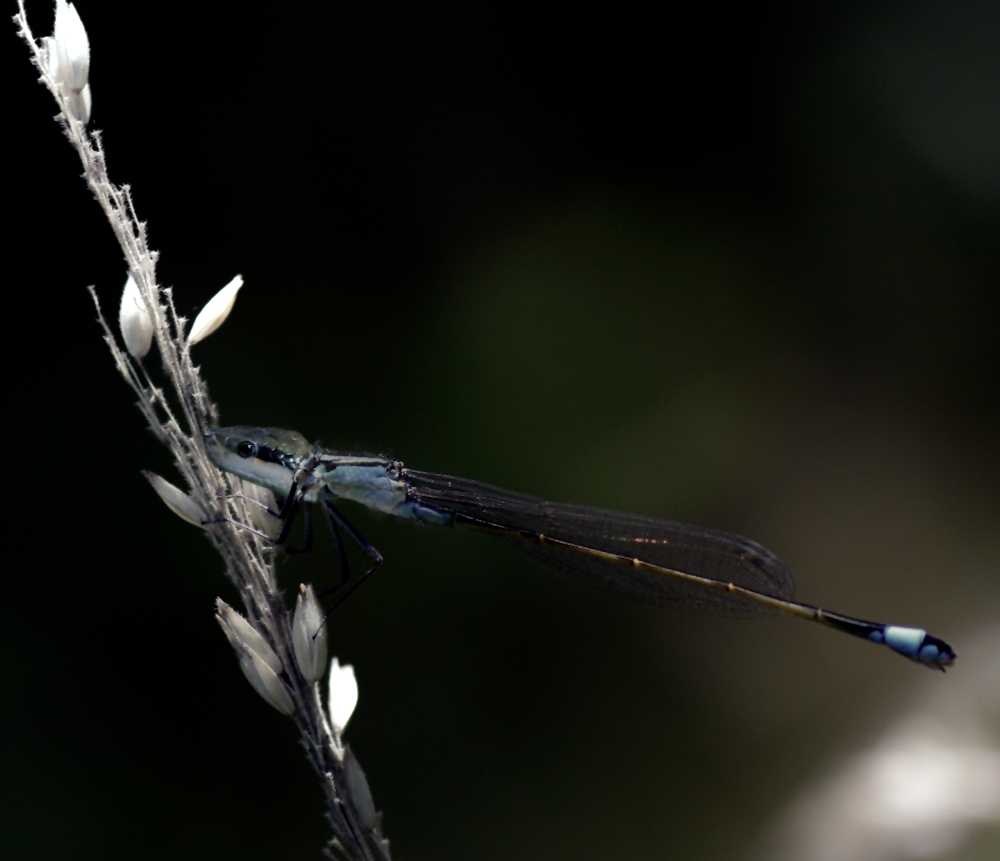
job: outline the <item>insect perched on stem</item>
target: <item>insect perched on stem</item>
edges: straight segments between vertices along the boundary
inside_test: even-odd
[[[957,657],[949,644],[921,629],[866,621],[793,601],[794,582],[785,564],[769,550],[747,538],[667,520],[552,502],[469,480],[404,468],[401,462],[378,456],[339,454],[311,445],[301,434],[287,430],[238,426],[213,430],[206,435],[207,454],[219,468],[271,490],[285,499],[280,512],[274,512],[284,524],[278,537],[261,536],[283,546],[299,509],[306,505],[306,550],[311,543],[311,505],[321,506],[337,544],[343,576],[334,609],[379,568],[383,558],[337,509],[338,500],[351,500],[378,511],[432,526],[471,528],[501,537],[533,560],[605,590],[645,603],[721,616],[748,617],[784,612],[883,645],[925,666],[943,670]],[[350,578],[341,530],[345,531],[367,554],[372,564],[361,576]]]

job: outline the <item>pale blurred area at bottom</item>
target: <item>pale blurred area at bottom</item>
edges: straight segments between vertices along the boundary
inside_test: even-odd
[[[1000,859],[1000,626],[960,638],[964,644],[959,660],[974,668],[972,672],[954,672],[948,687],[901,705],[903,713],[870,747],[852,755],[803,791],[777,819],[751,857],[756,861],[897,861],[912,859]]]

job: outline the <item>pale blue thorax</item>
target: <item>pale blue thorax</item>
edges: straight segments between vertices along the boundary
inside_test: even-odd
[[[305,496],[306,501],[318,500],[320,487],[325,488],[337,498],[355,501],[371,509],[407,519],[411,519],[434,525],[446,526],[451,524],[452,516],[408,499],[406,484],[397,478],[399,465],[386,459],[350,456],[322,455],[319,464],[313,472],[316,477],[317,490],[311,489]]]
[[[407,500],[406,489],[404,483],[389,477],[391,462],[376,458],[361,458],[349,456],[323,455],[313,474],[316,480],[315,485],[306,494],[305,501],[318,501],[320,491],[325,487],[337,498],[352,500],[374,510],[405,517],[409,516],[405,511]]]

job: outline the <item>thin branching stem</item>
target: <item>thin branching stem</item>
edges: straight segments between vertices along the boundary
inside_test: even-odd
[[[389,858],[388,841],[382,836],[378,820],[366,826],[362,821],[363,801],[353,797],[341,735],[324,714],[317,682],[305,680],[296,662],[292,642],[290,614],[277,587],[273,548],[240,524],[248,524],[247,510],[239,489],[208,460],[203,439],[207,429],[218,426],[218,411],[193,360],[185,333],[186,320],[177,314],[171,290],[160,286],[156,279],[157,252],[149,250],[145,223],[138,218],[129,186],[115,186],[109,179],[105,152],[99,131],[89,132],[72,111],[60,85],[49,72],[50,40],[36,40],[29,27],[22,0],[15,20],[41,78],[61,109],[56,119],[81,159],[84,178],[112,228],[153,326],[153,336],[168,384],[167,391],[154,384],[141,361],[122,348],[102,312],[96,291],[90,288],[103,335],[119,373],[136,396],[139,409],[154,434],[172,453],[175,465],[188,484],[191,497],[205,513],[205,534],[225,563],[226,574],[237,587],[244,602],[247,618],[267,639],[282,663],[283,681],[294,705],[292,718],[300,731],[303,748],[317,773],[327,800],[327,818],[333,833],[326,850],[332,858],[369,861]]]

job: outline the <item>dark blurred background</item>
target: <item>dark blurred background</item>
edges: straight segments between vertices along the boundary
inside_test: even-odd
[[[195,350],[226,423],[285,425],[340,449],[393,453],[412,467],[468,476],[550,498],[633,510],[747,534],[776,550],[795,572],[801,599],[864,617],[923,626],[956,645],[1000,618],[1000,407],[1000,15],[994,2],[815,2],[585,9],[551,4],[288,4],[266,7],[78,2],[92,49],[93,127],[103,128],[112,178],[130,184],[161,261],[158,273],[189,317],[238,272],[247,280],[230,321]],[[896,718],[907,698],[978,671],[972,659],[940,677],[866,644],[787,619],[742,623],[672,614],[594,593],[536,569],[487,537],[411,526],[351,509],[354,521],[387,558],[383,569],[331,621],[331,652],[357,669],[361,701],[348,729],[398,859],[742,859],[801,789]],[[125,274],[121,256],[10,25],[5,39],[8,157],[7,359],[10,554],[3,605],[2,826],[7,858],[316,858],[326,835],[319,792],[291,727],[248,687],[212,616],[215,596],[235,597],[206,541],[158,502],[138,472],[147,467],[177,479],[113,369],[84,286],[93,284],[114,319]],[[331,542],[321,534],[317,553],[281,565],[285,587],[336,580]],[[995,858],[999,830],[977,830],[946,858]],[[36,34],[52,32],[49,4],[28,3]]]

